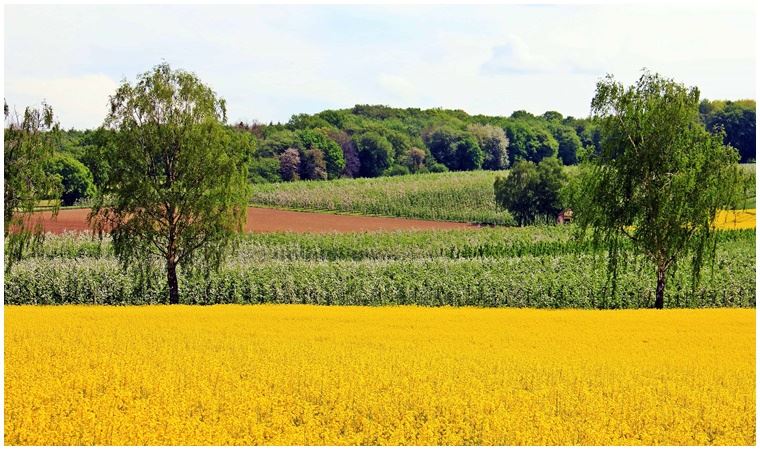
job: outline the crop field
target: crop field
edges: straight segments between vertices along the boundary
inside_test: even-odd
[[[494,224],[509,224],[513,222],[509,212],[497,209],[492,190],[495,176],[506,172],[482,171],[406,175],[402,176],[356,179],[343,179],[326,182],[304,181],[255,185],[251,203],[262,206],[334,211],[362,214]]]
[[[238,303],[302,303],[332,305],[356,305],[497,306],[563,308],[638,308],[651,306],[655,288],[650,265],[640,258],[634,258],[620,271],[617,291],[609,289],[604,255],[572,239],[573,227],[530,227],[522,228],[484,228],[469,230],[411,231],[335,234],[305,234],[283,233],[246,235],[241,245],[217,274],[184,273],[180,285],[183,302],[193,304]],[[122,269],[111,254],[110,243],[93,241],[84,235],[49,236],[40,251],[12,267],[4,282],[5,304],[149,304],[165,302],[166,283],[157,261],[154,274]],[[705,267],[698,287],[692,291],[692,274],[687,260],[679,267],[666,290],[666,307],[755,307],[755,230],[720,231],[716,259]]]
[[[629,311],[538,310],[398,307],[394,308],[223,305],[211,307],[165,307],[6,306],[5,310],[5,443],[37,445],[370,444],[423,445],[450,444],[522,444],[753,445],[755,441],[755,311],[748,309]]]
[[[715,218],[715,227],[718,229],[728,230],[733,229],[754,229],[756,226],[756,209],[743,209],[745,210],[727,211],[720,211]]]
[[[505,175],[506,171],[473,171],[410,175],[362,179],[344,179],[329,181],[305,181],[255,185],[252,200],[255,205],[284,208],[331,211],[385,216],[457,221],[496,225],[512,224],[513,220],[509,212],[497,208],[494,199],[493,183],[496,175]],[[746,199],[739,207],[747,209],[755,208],[755,164],[741,164],[743,170],[754,179],[747,186]],[[576,168],[565,167],[566,173],[572,177]]]

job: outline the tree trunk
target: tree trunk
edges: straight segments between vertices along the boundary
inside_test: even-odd
[[[167,263],[167,280],[169,291],[169,304],[179,304],[178,278],[177,280],[176,263],[170,260]]]
[[[666,281],[666,267],[662,266],[659,266],[657,272],[657,283],[655,303],[654,307],[657,309],[663,309],[664,305],[664,293]]]

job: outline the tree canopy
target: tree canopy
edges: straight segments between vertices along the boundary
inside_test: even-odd
[[[324,111],[314,114],[296,114],[285,124],[239,123],[229,128],[233,135],[250,135],[249,150],[253,160],[260,161],[253,166],[256,170],[272,169],[275,157],[278,161],[287,149],[297,149],[300,161],[306,159],[306,151],[316,149],[322,150],[328,178],[406,174],[405,166],[411,173],[447,170],[503,170],[521,159],[538,162],[545,158],[558,157],[563,164],[572,165],[601,152],[601,137],[599,125],[594,117],[578,118],[551,111],[538,115],[519,110],[508,116],[469,115],[462,110],[405,108],[396,108],[380,105],[357,105],[352,108]],[[726,133],[726,142],[739,150],[743,162],[753,161],[755,153],[754,101],[703,101],[700,107],[702,120],[712,132],[722,128]],[[108,168],[98,156],[107,146],[108,133],[72,130],[66,133],[60,151],[69,154],[86,165],[91,172],[97,187],[107,175]],[[381,137],[390,145],[388,166],[362,168],[356,141],[369,132]],[[267,176],[252,177],[252,181],[265,182],[272,179],[270,170]],[[426,156],[420,161],[419,149]],[[291,176],[279,180],[288,181],[295,179]],[[310,177],[300,173],[298,179]]]
[[[250,189],[247,180],[247,149],[239,147],[223,124],[226,119],[225,103],[192,73],[171,69],[168,64],[162,64],[139,76],[136,84],[124,81],[110,100],[110,112],[104,124],[114,132],[114,150],[107,154],[110,171],[103,193],[110,196],[111,203],[101,203],[95,206],[91,217],[96,228],[110,231],[115,253],[124,265],[146,266],[152,262],[145,255],[153,255],[165,261],[170,303],[179,303],[178,267],[190,268],[201,263],[207,268],[216,268],[245,223],[247,202]]]
[[[530,161],[522,160],[517,162],[506,177],[497,176],[494,185],[496,203],[510,212],[521,226],[527,225],[539,220],[553,221],[563,207],[561,203],[561,193],[568,176],[562,171],[562,166],[556,158],[547,158],[536,164]]]
[[[54,116],[52,107],[43,102],[41,108],[27,107],[21,115],[11,110],[4,101],[4,116],[6,124],[4,130],[4,235],[6,239],[7,271],[15,261],[20,259],[24,251],[31,246],[41,244],[44,237],[41,226],[28,223],[26,219],[41,200],[58,198],[62,189],[59,175],[44,170],[54,154],[59,136],[59,128]],[[53,214],[57,214],[58,204],[53,202]]]
[[[69,155],[63,154],[56,154],[45,162],[45,170],[47,173],[58,177],[62,186],[61,200],[62,206],[73,206],[78,200],[93,198],[96,191],[92,175],[86,166],[76,159]]]
[[[664,291],[667,278],[682,257],[690,253],[696,281],[704,261],[713,252],[714,232],[712,224],[718,209],[731,206],[738,196],[738,156],[736,150],[723,144],[723,133],[709,133],[699,118],[699,91],[645,71],[633,86],[625,86],[609,76],[598,83],[591,109],[602,130],[601,154],[591,159],[589,170],[583,170],[572,202],[576,221],[582,231],[591,230],[594,243],[607,250],[611,277],[614,290],[618,265],[630,252],[643,255],[653,263],[656,275],[655,308],[664,307]]]
[[[359,176],[370,177],[380,176],[393,162],[393,147],[387,139],[375,132],[368,132],[355,137],[354,140],[358,153],[360,164]]]
[[[739,151],[741,162],[754,162],[756,158],[756,105],[754,100],[726,101],[715,101],[703,100],[700,104],[700,111],[703,121],[709,130],[715,132],[721,130],[725,132],[725,143],[735,148]]]

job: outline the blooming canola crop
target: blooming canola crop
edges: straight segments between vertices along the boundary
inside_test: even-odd
[[[63,307],[5,306],[5,443],[42,445],[95,444],[141,445],[240,444],[483,444],[717,444],[750,445],[755,444],[755,309],[648,310],[557,310],[397,307],[331,307],[288,305],[222,306]]]
[[[729,230],[744,229],[755,229],[756,225],[756,209],[744,209],[742,210],[719,210],[716,215],[714,222],[715,229]]]

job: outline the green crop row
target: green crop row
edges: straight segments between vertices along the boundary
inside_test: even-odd
[[[298,260],[321,261],[380,259],[458,258],[505,258],[527,256],[555,256],[590,253],[592,249],[588,242],[577,242],[573,237],[574,228],[570,226],[534,226],[521,228],[486,227],[470,230],[450,230],[363,232],[339,234],[257,233],[244,235],[238,248],[231,256],[230,260],[243,261]],[[47,236],[43,245],[27,256],[32,257],[47,257],[70,258],[112,256],[112,249],[108,237],[102,241],[94,240],[87,234],[52,235]],[[754,230],[719,231],[718,238],[721,244],[736,242],[752,247],[755,239]]]
[[[281,261],[244,261],[238,258],[226,264],[217,274],[184,274],[180,282],[182,302],[193,304],[239,303],[292,303],[356,305],[384,305],[411,304],[435,306],[494,306],[561,308],[634,308],[651,306],[654,293],[654,275],[650,265],[639,258],[630,261],[620,273],[617,292],[612,292],[607,283],[605,260],[597,255],[562,255],[558,256],[528,256],[512,258],[440,258],[395,260]],[[79,259],[33,258],[17,264],[6,276],[4,290],[6,304],[150,304],[165,302],[166,283],[158,264],[151,273],[122,270],[112,257]],[[706,268],[699,288],[692,293],[689,266],[683,263],[667,286],[666,307],[755,306],[755,249],[746,245],[721,245],[712,271]]]

